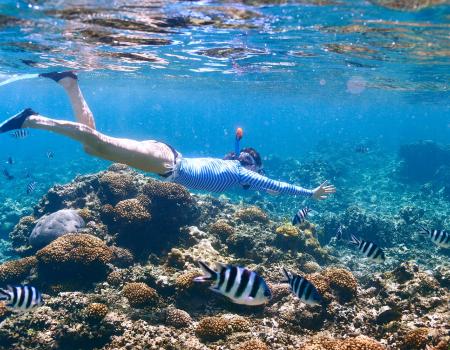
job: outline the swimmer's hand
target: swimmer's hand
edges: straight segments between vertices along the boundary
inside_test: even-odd
[[[316,200],[323,200],[328,198],[329,194],[334,193],[336,192],[336,188],[332,185],[327,185],[328,181],[325,181],[319,186],[313,190],[313,194],[312,197]]]

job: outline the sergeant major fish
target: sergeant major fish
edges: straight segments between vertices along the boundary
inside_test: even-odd
[[[225,296],[235,303],[244,305],[255,306],[264,304],[271,300],[272,294],[264,279],[254,272],[246,268],[216,263],[217,272],[210,268],[206,263],[199,261],[198,263],[201,269],[204,271],[205,275],[194,279],[195,282],[205,282],[210,281],[214,284],[209,288],[213,291]]]
[[[33,193],[36,187],[37,183],[34,181],[30,182],[27,186],[27,194],[29,194]]]
[[[322,298],[317,290],[313,284],[305,278],[296,274],[289,273],[283,266],[283,272],[286,278],[285,282],[289,283],[291,291],[301,300],[309,305],[320,305],[322,301]]]
[[[356,245],[358,246],[358,250],[366,257],[372,261],[378,263],[383,263],[385,260],[385,255],[382,249],[378,247],[375,243],[363,240],[358,238],[352,234],[351,237],[351,243]]]
[[[23,139],[29,136],[29,132],[25,129],[19,129],[12,132],[11,131],[10,136],[17,139]]]
[[[442,230],[430,230],[422,226],[419,227],[422,229],[421,233],[424,234],[428,235],[432,242],[436,245],[442,248],[450,248],[450,233],[446,231]]]
[[[16,286],[8,286],[7,289],[0,289],[0,300],[6,301],[6,305],[10,307],[14,310],[21,311],[28,311],[33,309],[39,306],[43,305],[43,299],[41,294],[35,287],[27,285],[20,285]]]
[[[305,221],[308,215],[311,211],[311,209],[307,207],[304,208],[299,210],[295,215],[292,221],[292,225],[296,226],[294,225],[300,224]]]

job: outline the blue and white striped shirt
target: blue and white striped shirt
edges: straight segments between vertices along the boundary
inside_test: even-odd
[[[185,158],[183,157],[177,165],[173,176],[170,181],[180,184],[188,188],[216,192],[222,192],[235,187],[240,186],[246,189],[250,189],[264,191],[273,194],[286,194],[295,195],[312,196],[313,191],[305,189],[301,187],[270,179],[255,172],[247,169],[241,165],[239,161],[235,160],[224,160],[216,158]]]

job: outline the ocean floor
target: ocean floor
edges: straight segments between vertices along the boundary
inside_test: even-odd
[[[312,186],[328,178],[338,189],[336,195],[321,203],[303,202],[301,198],[276,197],[243,191],[217,196],[189,192],[181,186],[155,180],[120,164],[113,164],[106,171],[76,177],[69,184],[52,186],[43,197],[16,210],[19,221],[10,231],[4,250],[7,261],[0,265],[0,284],[31,283],[44,293],[45,305],[30,313],[15,313],[2,305],[0,309],[0,349],[204,349],[257,350],[261,349],[316,350],[359,349],[448,350],[450,345],[449,309],[450,291],[450,250],[435,247],[426,235],[419,234],[419,223],[429,228],[450,229],[447,160],[445,147],[425,142],[403,146],[395,156],[376,149],[361,153],[352,151],[353,145],[321,145],[321,151],[299,160],[286,160],[270,157],[264,162],[267,176]],[[267,306],[251,307],[234,304],[222,296],[209,290],[207,285],[192,282],[201,272],[195,263],[199,260],[245,266],[259,273],[269,284],[274,296]],[[308,306],[291,293],[287,284],[283,283],[282,267],[305,276],[314,283],[324,300],[322,306]],[[367,261],[348,241],[350,233],[375,242],[385,250],[387,259],[383,265]],[[427,152],[442,152],[443,156],[431,175],[419,174],[414,167],[423,167],[420,157],[429,158]],[[307,204],[316,212],[297,228],[289,224],[295,211]],[[70,234],[61,235],[54,229],[57,216]],[[338,240],[334,237],[341,225],[344,239]]]

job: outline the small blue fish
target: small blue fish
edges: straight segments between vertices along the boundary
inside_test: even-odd
[[[227,297],[234,303],[239,304],[253,306],[264,304],[271,300],[272,294],[264,279],[254,272],[242,267],[221,264],[217,263],[216,266],[217,271],[210,268],[206,263],[199,261],[198,263],[201,269],[204,271],[205,275],[194,279],[195,282],[214,282],[210,289],[215,292],[223,295]]]
[[[306,219],[308,215],[312,210],[310,208],[306,207],[304,208],[299,210],[295,215],[292,221],[292,225],[296,226],[295,225],[303,223]]]
[[[14,138],[19,139],[23,139],[30,135],[29,134],[28,130],[24,129],[19,129],[9,134]]]
[[[36,187],[37,183],[38,182],[33,181],[31,182],[27,185],[27,194],[29,194],[33,193]]]
[[[44,304],[41,293],[33,286],[25,285],[19,285],[17,286],[8,286],[7,289],[0,289],[0,300],[6,301],[6,305],[17,311],[29,311]]]
[[[291,290],[298,298],[304,302],[309,305],[320,305],[322,301],[322,298],[314,285],[304,277],[288,272],[283,266],[283,272],[286,278],[285,282],[289,284]]]

